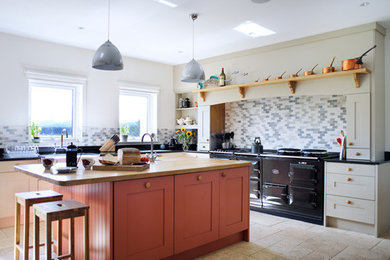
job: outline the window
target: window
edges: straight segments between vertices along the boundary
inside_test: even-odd
[[[119,100],[119,123],[120,127],[127,126],[129,130],[128,135],[128,141],[139,141],[144,133],[156,133],[157,127],[157,96],[159,92],[159,88],[137,84],[125,83],[120,83]]]
[[[29,125],[36,124],[42,129],[40,135],[41,139],[49,141],[50,139],[54,140],[60,136],[63,129],[66,129],[69,137],[74,140],[81,140],[82,106],[83,91],[87,81],[83,78],[47,73],[28,70],[26,73],[28,79],[29,91]]]

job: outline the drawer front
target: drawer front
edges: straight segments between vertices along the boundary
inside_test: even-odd
[[[199,142],[198,145],[198,151],[207,151],[211,150],[209,148],[209,143],[207,142]]]
[[[40,163],[40,159],[35,159],[33,160],[22,160],[18,161],[12,160],[14,161],[4,161],[0,162],[0,173],[8,172],[12,172],[16,171],[14,168],[15,165],[19,165],[32,164]]]
[[[374,165],[355,164],[341,163],[332,163],[328,162],[327,164],[326,162],[327,172],[344,174],[353,175],[369,176],[374,177],[375,175],[375,170],[376,166]]]
[[[348,148],[347,151],[347,159],[355,159],[370,160],[370,149],[352,149]]]
[[[373,177],[360,176],[339,174],[327,173],[326,177],[327,187],[326,193],[333,195],[338,195],[357,198],[364,199],[375,200],[375,178]]]
[[[375,201],[365,200],[348,197],[335,196],[331,195],[327,195],[326,215],[328,216],[351,220],[370,224],[374,224],[375,220]]]

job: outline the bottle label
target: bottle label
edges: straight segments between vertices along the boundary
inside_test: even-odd
[[[222,86],[226,85],[225,84],[225,82],[224,77],[220,77],[219,81],[219,85]]]

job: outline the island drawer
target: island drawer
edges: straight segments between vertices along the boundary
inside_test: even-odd
[[[327,172],[352,175],[370,176],[373,177],[375,176],[375,165],[357,164],[340,163],[336,163],[328,162],[326,165],[327,168]]]
[[[328,173],[326,178],[327,186],[327,191],[326,189],[327,194],[346,196],[357,198],[373,200],[375,199],[375,178],[373,177],[360,176],[348,175],[340,174]]]
[[[343,197],[339,196],[327,195],[327,200],[326,215],[328,216],[350,220],[371,224],[375,224],[375,201],[358,199],[349,197]]]

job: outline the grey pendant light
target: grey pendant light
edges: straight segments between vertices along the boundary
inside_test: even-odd
[[[198,16],[199,15],[195,13],[190,15],[193,21],[193,56],[192,60],[188,63],[187,63],[182,72],[181,81],[184,82],[198,83],[205,80],[205,76],[204,71],[202,67],[194,58],[194,23]]]
[[[123,68],[123,64],[122,57],[119,51],[115,45],[111,43],[109,39],[110,27],[110,0],[108,0],[108,40],[99,47],[96,52],[93,58],[93,62],[92,67],[96,69],[105,70],[122,70]]]

